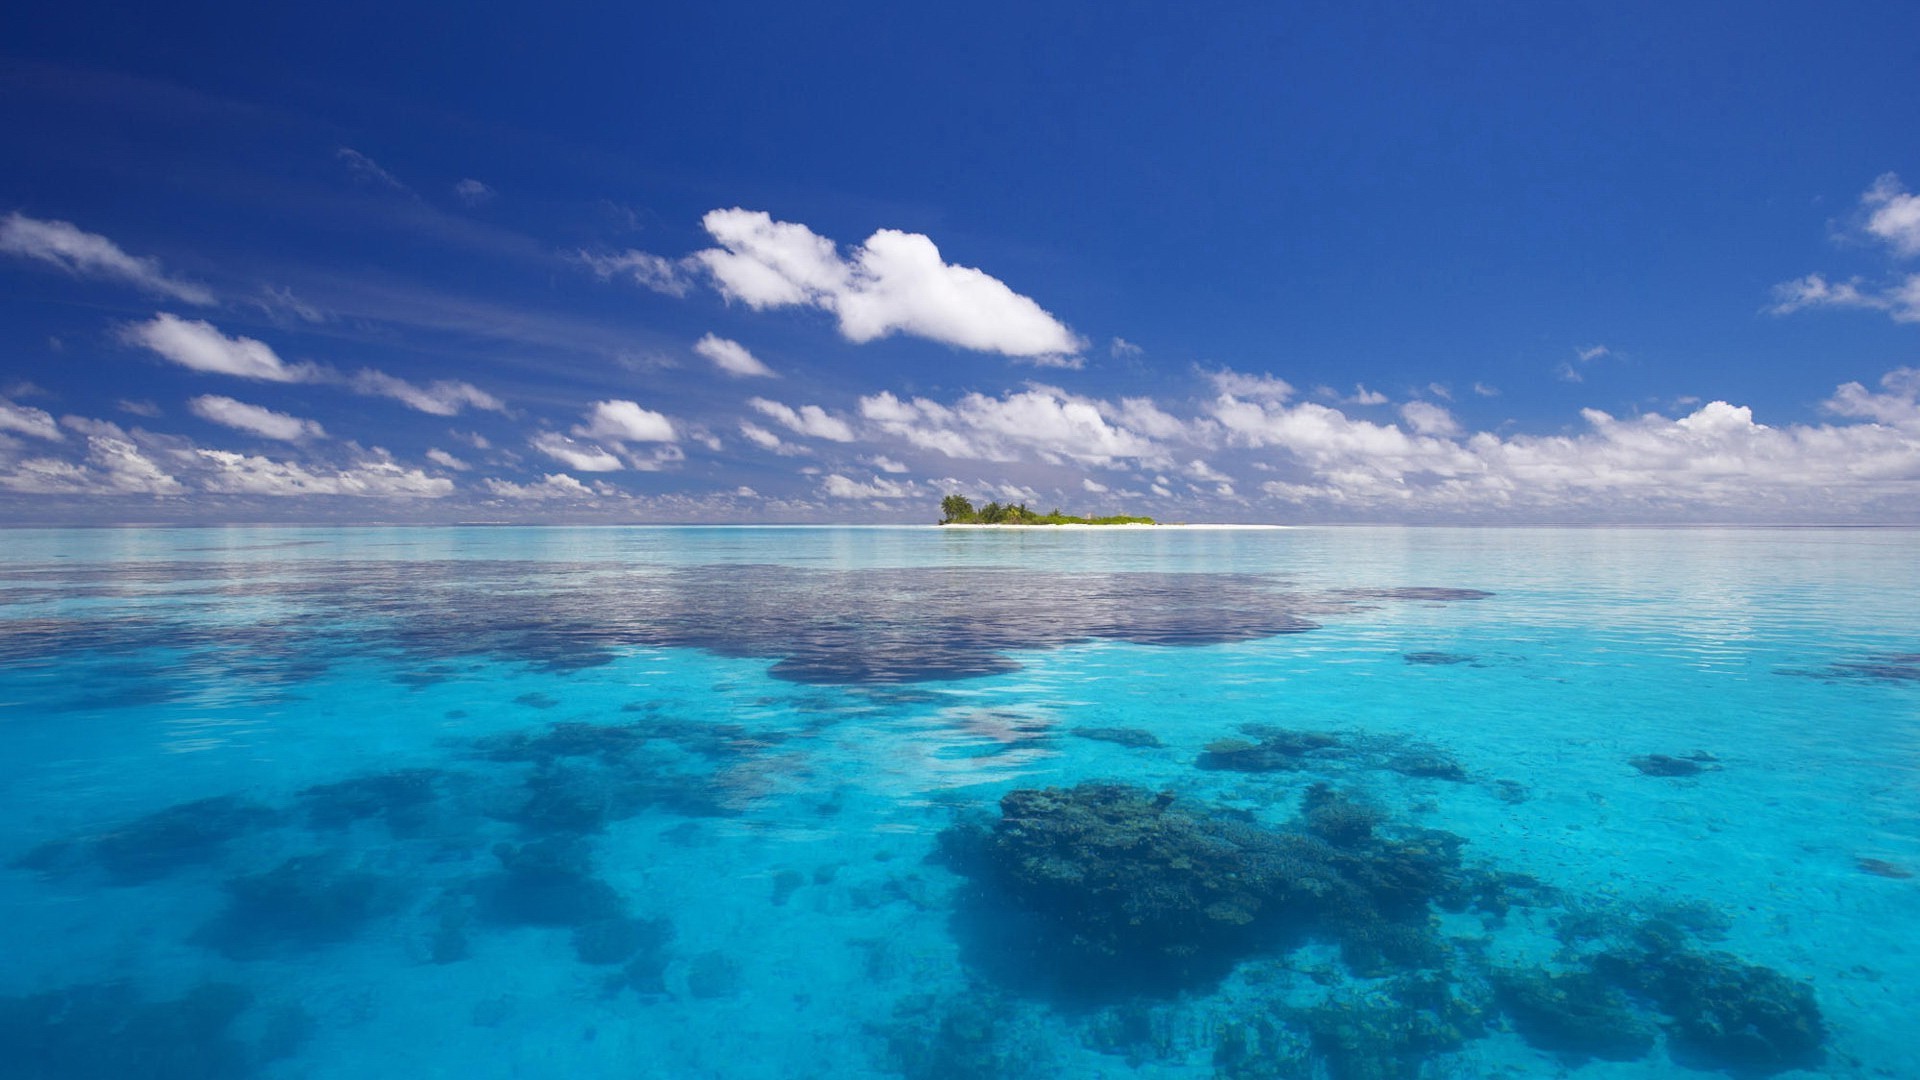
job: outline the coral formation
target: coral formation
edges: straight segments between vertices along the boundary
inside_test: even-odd
[[[1329,733],[1295,731],[1262,725],[1248,725],[1241,730],[1252,739],[1225,738],[1209,743],[1197,763],[1201,769],[1247,772],[1293,771],[1303,768],[1309,759],[1341,756],[1346,752],[1339,738]]]
[[[557,837],[518,845],[499,843],[492,850],[502,869],[476,884],[482,916],[499,924],[557,927],[574,927],[626,917],[624,906],[614,889],[595,875],[591,857],[586,845],[578,839]]]
[[[1149,748],[1158,749],[1163,745],[1156,735],[1141,728],[1078,727],[1069,730],[1068,734],[1079,738],[1112,743],[1131,749]]]
[[[1645,775],[1660,777],[1687,777],[1699,775],[1703,772],[1716,770],[1720,767],[1709,763],[1715,760],[1711,755],[1697,753],[1681,757],[1675,757],[1662,754],[1646,754],[1629,759],[1629,764]]]
[[[945,996],[914,995],[897,1003],[891,1022],[875,1031],[884,1040],[886,1065],[907,1080],[998,1080],[1002,1078],[1057,1075],[1046,1042],[1039,1034],[1025,1027],[1009,999],[977,985],[963,993]]]
[[[673,937],[672,925],[668,920],[621,917],[593,921],[576,926],[573,932],[572,941],[576,955],[581,962],[594,965],[613,965],[629,963],[640,952],[659,953]]]
[[[1528,1044],[1576,1063],[1592,1058],[1616,1061],[1636,1060],[1651,1052],[1654,1041],[1654,1027],[1631,1009],[1624,995],[1608,981],[1587,970],[1556,974],[1537,971],[1503,971],[1493,974],[1500,1004]]]
[[[86,848],[114,884],[129,885],[151,882],[183,869],[215,863],[226,853],[227,844],[254,830],[280,823],[278,813],[232,794],[183,803],[149,814],[92,840]]]
[[[1418,651],[1405,653],[1401,656],[1406,664],[1418,666],[1446,666],[1475,663],[1478,659],[1472,655],[1435,651]]]
[[[124,983],[73,986],[26,997],[0,999],[0,1063],[11,1080],[209,1080],[243,1080],[254,1075],[259,1064],[290,1049],[283,1038],[251,1046],[234,1037],[233,1025],[250,1004],[251,995],[241,987],[220,983],[206,983],[171,1001],[143,1001]]]
[[[1366,969],[1431,965],[1439,952],[1429,927],[1430,904],[1462,908],[1473,898],[1459,867],[1459,838],[1427,830],[1403,830],[1392,840],[1375,834],[1376,813],[1318,786],[1309,795],[1304,827],[1272,829],[1199,805],[1189,808],[1172,795],[1113,783],[1086,783],[1070,789],[1028,789],[1011,792],[1001,800],[1001,817],[990,825],[958,824],[942,838],[949,862],[1034,919],[1047,948],[1070,961],[1073,974],[1090,984],[1160,989],[1210,982],[1257,946],[1318,929],[1339,937],[1350,963]]]
[[[1436,1055],[1452,1052],[1486,1033],[1481,1005],[1460,995],[1458,988],[1444,978],[1429,976],[1401,976],[1371,989],[1337,997],[1297,1015],[1311,1035],[1312,1046],[1334,1080],[1419,1080],[1426,1062]]]
[[[439,783],[446,774],[437,769],[413,768],[360,776],[308,788],[299,793],[298,799],[306,811],[308,823],[313,829],[344,829],[361,820],[380,817],[396,836],[415,836],[425,830],[431,821]]]
[[[1765,967],[1749,963],[1724,952],[1701,952],[1686,946],[1683,933],[1668,923],[1650,922],[1642,926],[1631,943],[1599,955],[1594,962],[1595,971],[1658,1007],[1668,1018],[1669,1049],[1677,1061],[1697,1067],[1760,1074],[1817,1066],[1824,1056],[1825,1022],[1810,986]]]
[[[396,908],[396,893],[392,883],[377,875],[346,868],[342,856],[328,853],[291,857],[269,872],[235,878],[225,883],[229,902],[224,910],[196,934],[196,941],[234,959],[253,959],[281,951],[307,951],[350,939],[373,919]]]

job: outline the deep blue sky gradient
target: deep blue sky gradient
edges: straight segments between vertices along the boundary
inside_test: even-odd
[[[1774,425],[1829,423],[1833,388],[1916,363],[1920,326],[1858,307],[1768,314],[1775,286],[1809,273],[1892,282],[1912,267],[1860,233],[1860,196],[1883,173],[1920,183],[1920,8],[1910,3],[1673,4],[875,5],[820,11],[805,5],[103,5],[85,2],[10,6],[0,34],[0,212],[71,223],[222,295],[204,311],[25,258],[0,259],[0,394],[49,414],[105,418],[241,453],[313,454],[336,465],[377,444],[411,467],[458,428],[512,451],[460,476],[455,502],[341,510],[314,499],[164,500],[11,495],[10,511],[54,519],[159,516],[491,516],[462,499],[482,476],[525,482],[559,468],[523,446],[527,431],[568,428],[595,399],[631,399],[723,440],[668,469],[601,476],[635,497],[698,500],[745,485],[783,505],[713,504],[679,516],[883,520],[925,505],[822,498],[821,475],[875,476],[860,455],[911,456],[875,437],[790,457],[754,452],[734,431],[754,394],[856,418],[860,395],[1003,395],[1033,380],[1102,402],[1143,395],[1186,417],[1211,395],[1203,370],[1271,372],[1310,396],[1317,385],[1445,404],[1463,430],[1544,435],[1585,430],[1581,409],[1676,416],[1717,398]],[[576,254],[637,249],[674,259],[711,245],[701,215],[736,205],[804,225],[849,249],[880,228],[927,234],[949,263],[981,268],[1087,339],[1080,370],[1048,369],[912,336],[852,344],[816,309],[751,310],[699,284],[679,298],[593,277]],[[124,342],[118,329],[164,310],[267,342],[282,358],[476,384],[512,410],[438,418],[326,387],[252,383],[185,371]],[[1306,508],[1258,497],[1259,471],[1225,445],[1207,458],[1235,478],[1232,505],[1145,495],[1152,465],[1087,473],[1175,516],[1393,518],[1391,507]],[[334,448],[274,446],[190,415],[182,401],[217,393],[325,424]],[[899,480],[1025,484],[1049,502],[1082,502],[1071,476],[1041,461],[964,462],[919,453]],[[741,342],[783,378],[731,381],[688,350],[706,332]],[[244,300],[280,288],[327,315],[316,324]],[[355,174],[341,147],[379,164],[404,190]],[[469,177],[496,193],[469,207],[451,189]],[[115,412],[121,398],[154,402],[161,419]],[[608,512],[637,519],[681,513],[650,503]],[[1344,411],[1394,424],[1394,405]]]

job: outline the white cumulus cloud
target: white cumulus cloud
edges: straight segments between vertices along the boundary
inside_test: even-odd
[[[578,499],[591,498],[596,494],[593,490],[575,478],[564,473],[545,474],[537,483],[525,484],[499,479],[488,479],[483,482],[485,490],[497,497],[518,500],[533,500]]]
[[[207,306],[217,303],[214,294],[206,286],[168,276],[156,259],[131,256],[105,236],[87,232],[66,221],[35,219],[15,212],[0,221],[0,251],[49,263],[75,276],[120,281],[150,292],[194,305]]]
[[[1068,461],[1105,466],[1120,461],[1164,461],[1167,453],[1156,439],[1125,424],[1124,415],[1158,424],[1174,419],[1143,401],[1129,407],[1069,394],[1057,388],[1038,386],[996,398],[972,392],[950,405],[923,398],[904,400],[886,391],[860,399],[861,415],[883,432],[919,447],[956,458],[1012,462],[1030,455],[1051,463]]]
[[[574,470],[582,472],[606,472],[617,471],[624,468],[620,458],[599,445],[578,442],[560,433],[548,431],[537,434],[528,443],[535,449]]]
[[[854,441],[855,436],[849,424],[816,405],[804,405],[797,409],[775,401],[756,397],[749,400],[749,406],[798,434],[843,443]]]
[[[1862,196],[1862,205],[1870,212],[1865,227],[1869,234],[1886,243],[1901,257],[1920,256],[1920,196],[1907,192],[1896,174],[1889,172],[1879,177]]]
[[[38,408],[18,404],[0,397],[0,431],[9,431],[51,441],[62,441],[64,437],[50,414]]]
[[[193,450],[209,470],[200,480],[205,490],[215,493],[272,496],[276,497],[337,496],[372,498],[442,498],[454,492],[453,481],[382,459],[365,461],[344,468],[312,467],[303,463],[208,449]]]
[[[499,399],[471,384],[460,380],[436,380],[423,386],[374,369],[362,369],[350,378],[347,385],[356,392],[364,395],[390,398],[412,409],[435,416],[455,416],[469,407],[487,411],[504,412],[507,406]]]
[[[443,467],[463,472],[468,471],[471,467],[467,462],[448,452],[437,448],[430,448],[425,455],[429,460]]]
[[[290,442],[325,437],[325,430],[318,423],[219,395],[201,395],[187,402],[192,413],[208,421],[271,439]]]
[[[749,350],[737,342],[708,333],[695,343],[694,352],[710,361],[723,372],[733,377],[775,377],[776,373],[753,355]]]
[[[73,462],[52,458],[32,458],[17,462],[6,474],[0,474],[0,487],[26,494],[104,495],[109,496],[144,495],[169,496],[185,493],[185,486],[112,425],[86,425],[96,432],[86,436],[87,450],[84,462]]]
[[[844,258],[833,242],[801,224],[775,221],[768,213],[735,208],[708,212],[702,223],[720,246],[694,254],[724,296],[757,309],[803,305],[834,313],[843,337],[860,344],[901,332],[964,348],[1024,358],[1065,357],[1081,352],[1086,343],[1034,301],[978,269],[946,263],[932,240],[924,235],[882,228]]]
[[[228,337],[205,320],[188,320],[163,312],[144,322],[124,327],[122,336],[127,342],[145,347],[176,364],[193,370],[255,380],[288,383],[317,381],[324,373],[315,365],[305,363],[287,364],[265,343],[243,336]]]
[[[597,439],[616,444],[632,442],[675,442],[678,437],[672,421],[662,413],[647,409],[630,400],[603,400],[592,404],[582,425],[575,425],[571,434],[589,439]]]
[[[821,480],[821,490],[830,497],[842,499],[871,499],[894,500],[919,495],[919,486],[911,482],[904,483],[874,476],[868,481],[857,481],[838,474],[830,474]]]

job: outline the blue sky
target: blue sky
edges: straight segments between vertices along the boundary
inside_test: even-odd
[[[626,6],[153,5],[129,11],[87,3],[14,5],[0,24],[0,512],[13,521],[925,521],[943,493],[1193,521],[1916,521],[1920,508],[1920,8],[1910,4],[1057,5],[877,5],[828,14],[797,5]]]

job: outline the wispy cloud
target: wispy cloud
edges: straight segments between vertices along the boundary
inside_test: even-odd
[[[119,334],[126,343],[144,347],[179,366],[199,372],[267,382],[339,385],[363,395],[390,398],[418,411],[439,416],[454,416],[469,408],[491,411],[506,411],[503,401],[471,384],[460,380],[438,380],[422,385],[371,368],[348,375],[327,366],[310,362],[287,363],[266,343],[244,336],[228,336],[205,320],[187,320],[162,311],[149,320],[123,327]]]
[[[169,276],[156,259],[131,256],[104,235],[86,232],[66,221],[35,219],[15,212],[0,221],[0,251],[49,263],[77,277],[119,281],[152,293],[199,306],[210,306],[218,302],[213,292],[204,285]]]
[[[1812,308],[1846,308],[1883,311],[1898,323],[1920,322],[1920,274],[1894,275],[1871,282],[1858,275],[1835,281],[1818,271],[1777,285],[1772,289],[1772,303],[1762,310],[1774,315],[1786,315]],[[1920,256],[1920,196],[1907,192],[1896,174],[1890,172],[1879,176],[1860,198],[1862,220],[1856,221],[1859,237],[1883,245],[1895,260]]]
[[[803,405],[796,409],[776,401],[756,397],[749,400],[749,406],[798,434],[843,443],[854,441],[855,437],[850,425],[844,420],[831,414],[818,405]]]
[[[455,197],[468,207],[477,207],[492,201],[497,195],[496,191],[488,185],[476,179],[466,178],[456,183],[452,189]]]
[[[50,414],[38,408],[18,404],[0,397],[0,432],[11,432],[51,441],[62,441],[64,436]]]
[[[318,423],[219,395],[201,395],[190,400],[187,405],[194,414],[208,421],[270,439],[293,442],[325,437],[325,430]]]
[[[690,290],[692,282],[689,272],[694,266],[687,260],[676,261],[634,249],[615,254],[602,255],[580,250],[575,257],[604,281],[623,276],[650,290],[673,297],[684,297]]]
[[[697,341],[693,351],[714,364],[719,370],[733,377],[776,377],[776,373],[741,344],[709,333]]]
[[[411,194],[411,189],[399,179],[368,156],[353,148],[342,146],[337,149],[336,158],[342,162],[355,177],[363,181],[394,190]]]

